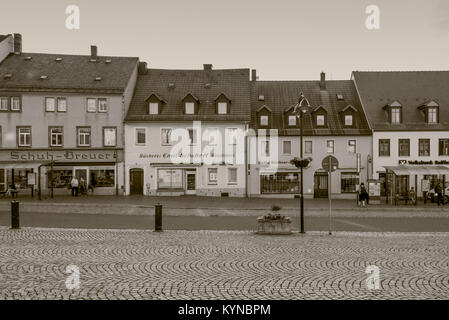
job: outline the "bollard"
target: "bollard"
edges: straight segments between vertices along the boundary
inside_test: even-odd
[[[160,232],[162,231],[162,205],[158,203],[158,204],[155,205],[155,230],[153,231]]]
[[[14,201],[11,202],[11,229],[20,229],[19,207],[19,202],[14,200]]]

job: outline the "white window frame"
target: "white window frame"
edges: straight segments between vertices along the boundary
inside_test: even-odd
[[[67,98],[63,97],[58,97],[56,100],[56,104],[57,112],[67,112]],[[64,104],[63,109],[60,103],[61,102],[63,101],[65,102],[65,106]]]
[[[211,185],[217,185],[218,183],[218,168],[208,168],[208,184]],[[211,179],[211,173],[212,173],[215,172],[215,178],[213,179]]]
[[[98,112],[97,111],[97,99],[95,98],[87,98],[87,112],[92,113]],[[92,101],[94,102],[94,106],[90,105],[89,102]]]
[[[31,146],[31,142],[32,128],[30,127],[24,127],[20,128],[19,126],[18,131],[18,146],[21,147],[29,147]],[[24,137],[24,141],[23,145],[21,142],[22,140],[22,135]],[[22,130],[25,130],[29,132],[22,132]]]
[[[21,111],[21,101],[20,97],[14,96],[10,98],[10,110],[13,111]]]
[[[53,147],[62,147],[63,145],[63,127],[51,127],[50,130],[50,146]],[[53,136],[56,136],[56,140],[57,142],[59,138],[60,139],[60,143],[53,144]],[[60,132],[58,132],[54,133],[53,130],[60,130]]]
[[[0,99],[0,111],[8,111],[9,109],[9,97],[5,96],[1,96]]]
[[[292,153],[292,141],[290,140],[284,140],[282,143],[282,153],[285,155],[291,155]],[[288,143],[289,143],[290,147],[290,151],[287,153],[285,149],[285,144]]]
[[[107,113],[108,111],[107,99],[105,98],[98,98],[97,100],[98,112],[101,113]],[[104,102],[104,104],[101,103]]]
[[[172,144],[171,137],[171,133],[173,129],[169,127],[163,127],[161,128],[160,129],[160,134],[161,140],[160,138],[161,144],[161,146],[170,146]],[[163,132],[164,130],[168,130],[169,131],[168,138],[168,142],[164,142],[163,137]]]
[[[218,114],[226,114],[228,113],[227,110],[228,107],[227,102],[218,102],[217,111]],[[222,108],[224,107],[224,113],[222,109]]]
[[[427,114],[428,124],[436,124],[438,121],[438,109],[434,107],[432,107],[427,109]]]
[[[103,146],[106,147],[115,147],[117,144],[117,128],[115,127],[103,127]],[[108,130],[112,130],[114,134],[114,139],[113,144],[108,144],[106,140],[106,131]]]
[[[322,115],[316,115],[316,122],[317,126],[321,127],[325,126],[325,116],[321,114]],[[320,120],[318,119],[322,119],[322,121]]]
[[[151,115],[155,115],[159,114],[159,103],[155,102],[150,102],[149,105],[149,114]]]
[[[345,115],[344,120],[345,118],[345,126],[353,126],[353,115]]]
[[[327,140],[326,143],[326,153],[329,154],[334,154],[335,152],[335,140]],[[328,143],[331,143],[332,147],[332,152],[329,152],[330,144]]]
[[[135,128],[135,145],[138,146],[145,146],[146,144],[146,128],[138,127],[140,128]],[[139,135],[139,131],[143,131],[144,135],[144,142],[139,142],[138,139]]]
[[[79,127],[78,126],[77,131],[78,147],[87,147],[91,146],[92,140],[92,129],[89,127]],[[89,143],[86,143],[86,137],[89,137]],[[90,130],[87,132],[83,132],[82,134],[81,130],[85,129],[83,130]],[[83,139],[83,144],[82,142]],[[82,140],[81,138],[82,136]]]
[[[189,114],[190,115],[195,114],[195,103],[193,102],[185,102],[185,114]],[[190,109],[191,107],[191,111]]]
[[[353,139],[349,139],[348,142],[348,151],[349,153],[353,153],[356,154],[357,152],[357,140]],[[354,149],[354,151],[351,151],[352,146]],[[355,144],[351,145],[352,141]]]
[[[293,115],[289,115],[288,118],[288,125],[291,126],[296,126],[297,122],[297,116]],[[293,118],[293,122],[292,120]]]
[[[261,115],[260,118],[260,125],[263,126],[268,126],[269,122],[269,116],[267,115]],[[263,120],[267,119],[266,120],[266,121]]]
[[[304,141],[304,153],[307,154],[312,154],[313,152],[313,144],[312,140],[308,140]],[[310,143],[311,151],[312,152],[307,152],[307,148],[306,147],[307,143]]]

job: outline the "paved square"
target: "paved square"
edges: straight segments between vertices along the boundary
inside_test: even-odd
[[[10,230],[0,227],[0,299],[7,299],[257,299],[449,299],[449,234],[341,233],[332,236],[322,233],[297,234],[290,236],[259,236],[250,232],[208,231],[170,231],[159,233],[148,231],[45,229],[32,229]],[[80,270],[80,288],[72,290],[66,288],[65,282],[69,274],[65,273],[67,265],[77,265]],[[366,280],[369,275],[365,271],[368,264],[380,267],[380,290],[368,290]]]

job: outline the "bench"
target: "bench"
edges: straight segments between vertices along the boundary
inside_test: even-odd
[[[411,197],[408,195],[396,195],[395,200],[395,206],[396,204],[397,206],[400,201],[404,201],[404,204],[408,205],[409,200],[412,205],[414,205],[416,204],[416,197]]]

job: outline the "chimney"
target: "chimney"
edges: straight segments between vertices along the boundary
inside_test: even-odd
[[[20,54],[22,53],[22,35],[18,33],[14,33],[14,53],[19,55]]]
[[[143,75],[147,74],[147,63],[145,62],[139,62],[138,67],[138,73],[139,75]]]
[[[206,71],[211,71],[212,69],[212,64],[203,64],[203,69]]]
[[[252,69],[252,71],[251,69],[252,73],[251,79],[254,83],[257,79],[257,73],[256,69]]]
[[[97,60],[98,57],[97,52],[97,46],[93,45],[91,45],[91,60]]]
[[[324,72],[321,72],[320,77],[320,90],[326,90],[325,74]]]

